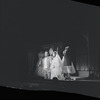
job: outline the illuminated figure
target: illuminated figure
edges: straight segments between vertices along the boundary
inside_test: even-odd
[[[65,50],[63,52],[62,65],[62,73],[64,76],[65,77],[70,77],[70,72],[71,74],[70,70],[68,62],[69,64],[68,59],[68,58],[66,54],[67,51],[69,47],[68,45],[66,48],[65,46]]]
[[[43,73],[44,79],[48,79],[49,77],[49,61],[48,52],[46,50],[44,54],[45,57],[43,59]]]
[[[43,63],[42,65],[43,61],[44,54],[41,52],[38,54],[39,60],[37,64],[37,75],[43,77]]]
[[[70,63],[69,59],[66,54],[66,53],[68,50],[69,46],[65,47],[65,50],[63,52],[63,56],[64,54],[62,61],[62,74],[63,74],[65,78],[70,78],[70,74],[73,73],[71,74],[75,73],[75,69],[73,63],[72,62]]]
[[[61,61],[59,56],[56,50],[54,53],[53,51],[53,59],[51,63],[50,70],[51,68],[51,79],[55,78],[54,77],[58,78],[58,76],[59,76],[61,71],[60,67],[61,65]]]

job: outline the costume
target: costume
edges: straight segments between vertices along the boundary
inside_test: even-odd
[[[67,63],[67,60],[65,56],[63,56],[62,61],[62,74],[67,73],[71,73],[70,69]]]
[[[61,73],[61,63],[60,58],[58,54],[56,54],[56,55],[53,59],[51,63],[50,70],[51,68],[51,79],[55,78],[54,77],[58,78],[58,77]]]
[[[44,76],[43,73],[44,75],[43,66],[43,59],[40,59],[37,65],[37,75],[41,77],[45,77]]]
[[[47,79],[48,79],[49,66],[49,58],[48,57],[44,57],[43,60],[43,72],[42,70],[44,78]]]

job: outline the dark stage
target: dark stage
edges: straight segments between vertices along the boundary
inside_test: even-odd
[[[39,80],[34,81],[36,80],[32,81],[34,82],[21,82],[23,83],[19,82],[21,83],[15,82],[12,83],[10,82],[6,84],[6,83],[2,85],[2,84],[0,85],[8,87],[9,89],[9,87],[15,89],[27,90],[36,91],[56,91],[68,93],[72,93],[85,95],[95,97],[100,97],[100,81],[98,80],[85,80],[69,81],[62,81],[52,80],[54,81],[46,80],[41,81]]]

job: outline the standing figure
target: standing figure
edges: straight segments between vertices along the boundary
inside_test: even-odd
[[[57,47],[56,57],[58,64],[58,77],[61,76],[62,72],[62,61],[58,53],[58,49]]]
[[[41,51],[38,55],[39,61],[38,59],[37,68],[37,75],[43,77],[43,67],[42,64],[43,66],[42,62],[43,56],[44,56],[42,52]]]
[[[68,45],[66,48],[65,46],[65,50],[63,52],[62,65],[62,74],[63,74],[65,78],[69,78],[70,76],[71,71],[70,70],[69,65],[70,67],[70,63],[69,59],[66,54],[67,51],[69,47]]]
[[[51,79],[51,67],[50,69],[53,58],[53,49],[51,47],[49,50],[49,58],[48,56],[49,60],[49,68],[48,66],[49,70],[48,78]]]
[[[49,72],[48,74],[49,70],[49,63],[48,52],[46,50],[44,54],[45,56],[43,59],[43,73],[44,79],[48,79],[48,78],[49,74],[48,76]]]
[[[60,59],[56,51],[54,52],[53,53],[53,59],[51,63],[50,70],[51,68],[51,78],[52,80],[55,76],[57,79],[60,74],[60,66],[61,62],[60,64]]]
[[[56,70],[55,62],[56,64],[55,59],[56,55],[54,51],[53,53],[53,58],[51,62],[50,68],[51,72],[51,79],[54,79],[52,78],[57,77]]]

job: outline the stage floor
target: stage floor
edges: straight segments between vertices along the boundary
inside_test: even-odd
[[[10,82],[2,84],[0,84],[2,86],[8,87],[11,88],[24,90],[39,91],[57,91],[62,92],[75,93],[84,95],[100,97],[100,80],[87,80],[83,79],[81,80],[68,80],[64,81],[58,80],[32,80],[28,82]]]

